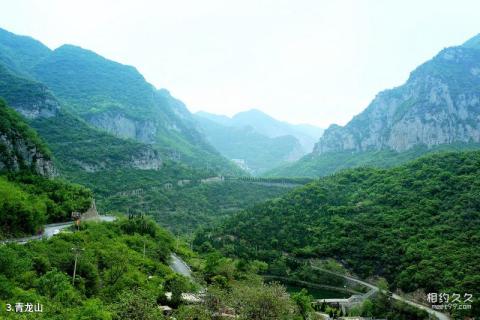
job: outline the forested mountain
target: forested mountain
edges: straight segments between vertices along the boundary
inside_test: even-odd
[[[6,236],[25,234],[33,234],[43,227],[44,222],[51,222],[64,221],[72,211],[83,210],[89,207],[91,200],[91,192],[85,188],[57,180],[51,180],[57,174],[52,159],[52,154],[48,148],[33,129],[13,110],[7,107],[4,101],[0,99],[0,239]]]
[[[259,174],[283,164],[297,160],[305,153],[299,142],[294,136],[290,135],[279,136],[273,138],[258,132],[251,126],[234,126],[227,124],[223,125],[217,121],[213,121],[206,117],[196,115],[196,118],[201,128],[207,139],[217,150],[227,158],[245,162],[245,165],[252,174]]]
[[[18,36],[1,29],[0,36],[0,45],[2,50],[0,63],[11,72],[18,76],[35,79],[46,85],[59,100],[65,109],[74,115],[78,116],[91,125],[118,137],[131,139],[154,146],[164,158],[173,159],[197,167],[227,172],[239,172],[238,168],[220,155],[213,147],[208,144],[196,128],[191,115],[183,104],[174,98],[165,90],[156,90],[151,84],[147,83],[141,74],[133,67],[108,60],[91,51],[67,44],[52,51],[37,41],[27,37]]]
[[[33,67],[41,60],[50,54],[51,50],[40,42],[30,37],[17,35],[0,28],[0,64],[4,65],[13,72],[21,74],[25,76],[29,75]]]
[[[152,140],[149,144],[148,135],[127,138],[106,128],[96,128],[87,119],[102,119],[106,113],[116,115],[107,103],[103,112],[95,113],[89,106],[102,107],[99,101],[116,100],[115,108],[131,117],[139,117],[145,129],[159,115],[165,116],[163,130],[185,130],[191,133],[191,141],[195,141],[195,147],[205,151],[212,149],[195,129],[197,125],[183,103],[171,97],[167,90],[153,90],[133,68],[122,66],[79,48],[68,46],[61,49],[67,51],[66,55],[87,55],[85,65],[92,67],[90,71],[82,71],[85,77],[91,76],[90,72],[101,70],[108,74],[103,68],[111,67],[118,78],[123,76],[120,71],[128,73],[123,82],[125,94],[116,96],[118,83],[109,84],[109,80],[100,76],[92,78],[100,82],[91,87],[88,81],[78,80],[66,70],[68,81],[75,90],[69,91],[59,74],[54,77],[58,77],[57,91],[64,92],[64,99],[58,99],[56,93],[48,86],[24,72],[20,73],[0,64],[0,97],[4,97],[10,106],[24,116],[26,120],[39,134],[51,150],[57,173],[62,177],[90,188],[95,194],[99,211],[146,212],[155,217],[157,221],[177,232],[192,232],[195,226],[207,223],[258,202],[278,196],[289,190],[283,187],[267,186],[239,182],[233,183],[203,184],[201,180],[224,173],[244,173],[224,159],[218,160],[218,153],[197,153],[197,162],[182,161],[181,151],[183,138],[174,143],[178,150],[172,152],[161,147],[156,139],[168,139],[169,135],[150,136]],[[149,103],[154,103],[158,111],[149,111],[145,114],[135,108],[135,89],[152,92],[150,101],[144,94],[137,97],[146,109]],[[52,57],[44,57],[38,67],[48,65],[54,70],[53,62],[59,55],[51,53]],[[126,83],[130,80],[136,83],[140,87],[129,89]],[[79,88],[91,93],[81,96]],[[111,128],[118,128],[113,120]],[[105,91],[97,89],[102,84]],[[130,134],[137,130],[126,131]],[[80,96],[75,95],[76,89]],[[79,61],[69,61],[74,64]],[[84,70],[84,66],[77,69]],[[111,123],[106,120],[105,125]]]
[[[381,92],[362,113],[356,116],[344,127],[333,125],[329,127],[316,145],[312,154],[294,165],[285,167],[270,174],[275,175],[325,175],[344,166],[346,162],[357,165],[366,164],[381,164],[385,162],[399,163],[394,158],[410,158],[437,148],[445,149],[450,145],[469,147],[480,142],[480,97],[479,93],[480,83],[480,34],[460,46],[447,48],[412,72],[404,85]],[[329,160],[338,156],[346,161],[340,161],[336,164]],[[406,156],[401,153],[410,153],[411,157]]]
[[[56,174],[51,157],[51,153],[45,145],[40,139],[35,131],[28,126],[15,111],[7,107],[4,100],[0,100],[0,171],[12,171],[17,172],[23,170],[30,171],[48,177],[54,176]]]
[[[92,128],[83,121],[64,110],[46,86],[38,82],[14,75],[5,68],[0,65],[0,96],[6,100],[9,105],[28,119],[31,125],[37,129],[53,151],[57,160],[57,165],[65,175],[83,172],[96,172],[101,170],[125,168],[150,169],[161,169],[162,160],[158,152],[150,146],[127,140],[117,138],[111,135]]]
[[[322,134],[323,133],[323,129],[310,125],[304,124],[295,125],[277,120],[257,109],[253,109],[238,113],[231,118],[224,116],[212,114],[205,112],[197,112],[196,115],[210,120],[226,126],[245,128],[243,127],[251,127],[255,131],[267,137],[273,138],[290,135],[296,138],[302,147],[303,152],[307,153],[311,151],[315,143]]]
[[[426,156],[402,166],[390,169],[361,168],[346,170],[300,188],[277,200],[270,201],[232,217],[220,227],[204,231],[197,236],[196,242],[199,247],[213,246],[220,249],[226,254],[248,259],[259,259],[269,263],[271,272],[287,275],[291,272],[286,263],[289,258],[334,258],[364,278],[374,275],[385,276],[393,289],[398,288],[406,292],[421,290],[428,292],[469,292],[478,298],[480,285],[480,255],[477,244],[480,237],[480,151],[460,153],[445,153]],[[479,307],[477,299],[472,310]]]

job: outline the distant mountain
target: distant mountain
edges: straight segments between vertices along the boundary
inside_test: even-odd
[[[286,135],[272,138],[258,132],[250,126],[233,126],[220,124],[219,121],[212,121],[208,116],[204,117],[197,114],[196,118],[209,142],[226,157],[235,161],[242,166],[248,171],[254,174],[259,174],[283,164],[297,160],[305,153],[297,139],[291,135]]]
[[[366,164],[378,165],[399,163],[396,159],[405,160],[437,149],[446,150],[453,148],[476,148],[480,140],[480,34],[468,41],[463,45],[444,49],[432,59],[423,64],[413,71],[405,84],[399,87],[380,92],[363,112],[356,116],[344,127],[333,125],[329,127],[314,148],[313,153],[293,165],[274,171],[271,175],[321,175],[330,173],[344,167]]]
[[[198,112],[197,115],[223,125],[239,127],[252,127],[257,132],[268,137],[274,138],[282,136],[290,135],[297,138],[305,152],[309,152],[312,150],[315,143],[323,133],[323,129],[310,125],[303,124],[295,125],[280,121],[275,119],[259,110],[251,109],[251,110],[239,113],[230,118],[225,116],[212,114],[205,112]]]

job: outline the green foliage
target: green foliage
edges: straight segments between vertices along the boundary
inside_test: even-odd
[[[67,183],[60,180],[51,180],[35,175],[23,173],[11,174],[8,177],[0,176],[0,237],[12,236],[22,234],[35,234],[43,228],[43,224],[47,222],[63,222],[69,220],[72,211],[78,211],[83,212],[88,208],[92,200],[92,196],[91,192],[83,187]]]
[[[163,293],[163,288],[173,275],[167,264],[172,249],[173,239],[167,232],[145,218],[133,218],[128,220],[124,219],[111,223],[87,223],[81,225],[80,231],[60,234],[48,240],[30,242],[24,245],[12,244],[0,245],[0,301],[0,319],[9,319],[9,313],[5,311],[3,302],[13,304],[19,301],[30,302],[38,302],[44,304],[44,311],[40,319],[161,319],[157,305],[157,300]],[[78,256],[76,282],[72,285],[72,277],[74,265],[74,252],[72,248],[83,248]],[[138,227],[141,219],[145,219],[146,229]],[[144,257],[143,253],[143,243],[147,244]]]
[[[306,320],[310,319],[310,315],[314,310],[312,306],[313,297],[308,295],[308,294],[307,290],[303,289],[301,291],[296,293],[292,295],[292,299],[296,304],[303,319]]]
[[[157,173],[158,180],[151,179],[152,173],[144,172],[137,173],[125,171],[119,175],[126,178],[127,173],[132,179],[126,184],[130,190],[142,190],[140,194],[129,193],[125,194],[117,193],[106,195],[97,201],[97,206],[104,211],[137,212],[145,211],[159,223],[177,234],[191,234],[198,226],[207,226],[228,216],[235,212],[266,200],[278,197],[288,192],[288,188],[276,186],[266,186],[240,181],[229,181],[214,183],[201,183],[196,179],[200,178],[186,172],[183,176],[191,180],[189,184],[181,187],[177,185],[178,176],[167,168]],[[126,185],[118,185],[116,180],[110,178],[106,175],[91,175],[91,182],[101,179],[102,183],[98,183],[111,192],[120,186],[124,189]],[[174,186],[170,189],[166,189],[163,185],[169,181]],[[158,187],[160,178],[163,183]],[[166,175],[171,171],[172,175]],[[88,184],[88,179],[84,181]]]
[[[32,196],[24,191],[15,184],[7,181],[4,177],[0,177],[0,236],[14,235],[23,233],[30,234],[35,234],[42,227],[46,219],[46,204],[42,199]]]
[[[333,152],[320,155],[310,154],[291,164],[288,164],[264,173],[265,177],[319,177],[326,176],[345,169],[368,166],[369,167],[387,168],[403,164],[424,155],[449,151],[464,151],[480,149],[480,144],[476,143],[453,143],[451,144],[445,144],[429,148],[422,146],[418,146],[403,152],[397,152],[389,150],[373,151],[369,151],[354,153],[346,151],[344,152]]]
[[[0,28],[0,63],[5,65],[13,71],[26,75],[30,73],[32,67],[45,57],[51,53],[50,49],[38,41],[26,36],[19,36]]]
[[[111,122],[113,117],[120,116],[135,124],[139,131],[145,128],[145,132],[137,139],[152,144],[166,156],[173,154],[180,155],[181,161],[200,168],[213,167],[217,171],[241,174],[241,170],[218,154],[216,150],[209,145],[198,131],[191,115],[183,103],[170,96],[167,90],[157,90],[143,78],[141,74],[133,67],[124,65],[104,58],[91,51],[69,45],[64,45],[52,52],[49,56],[38,63],[34,69],[35,77],[50,88],[70,112],[90,122],[96,120]]]
[[[105,169],[116,170],[123,168],[132,168],[132,156],[143,154],[151,149],[144,145],[134,141],[117,138],[111,135],[93,128],[88,125],[83,121],[73,116],[67,112],[61,111],[57,116],[49,118],[38,118],[31,121],[31,124],[48,144],[56,157],[59,169],[68,176],[74,178],[78,175],[85,174],[91,167],[90,171],[107,170]]]
[[[0,133],[4,136],[7,141],[9,140],[15,145],[21,142],[25,143],[28,148],[36,148],[47,160],[52,156],[49,150],[36,133],[15,111],[7,107],[5,101],[0,98]],[[14,156],[19,157],[21,161],[20,165],[24,165],[26,159],[22,159],[20,153],[16,152],[16,154],[5,154],[6,148],[4,145],[4,140],[0,144],[0,159],[3,162],[9,163],[8,158],[12,158]]]
[[[238,312],[239,319],[246,320],[288,319],[291,319],[294,313],[293,305],[284,287],[278,284],[268,284],[254,285],[246,283],[242,283],[232,287],[231,294],[228,294],[227,299],[228,304],[233,306],[233,308]]]
[[[127,291],[123,292],[119,299],[119,303],[116,304],[116,313],[113,319],[124,320],[122,319],[137,320],[156,320],[163,319],[162,313],[158,308],[155,299],[148,292],[141,290],[137,289],[133,291]]]
[[[393,169],[377,169],[363,168],[344,171],[298,189],[278,200],[273,200],[241,213],[227,220],[221,229],[206,231],[198,235],[195,242],[199,246],[207,242],[229,254],[248,259],[258,259],[273,263],[286,253],[297,258],[336,258],[362,277],[382,275],[396,288],[411,292],[421,288],[428,292],[468,292],[478,296],[480,283],[471,276],[479,274],[480,256],[475,244],[480,237],[478,226],[480,222],[480,152],[467,152],[430,155]]]

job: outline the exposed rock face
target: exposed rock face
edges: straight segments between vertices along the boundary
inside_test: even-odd
[[[33,169],[37,173],[46,177],[53,177],[57,175],[54,165],[50,158],[42,154],[35,145],[25,140],[19,135],[13,138],[6,135],[7,134],[0,133],[0,146],[3,150],[0,154],[0,170],[19,171],[20,169],[29,168]]]
[[[11,105],[14,109],[25,117],[29,119],[44,118],[48,118],[53,117],[57,115],[60,109],[60,105],[51,95],[44,86],[42,94],[39,98],[31,101],[18,101],[15,105]]]
[[[157,151],[150,149],[146,149],[139,153],[132,156],[132,166],[138,169],[147,170],[159,170],[162,168],[163,162],[160,157]]]
[[[155,141],[155,137],[157,130],[155,123],[153,121],[143,120],[136,120],[131,117],[126,116],[121,112],[117,112],[113,110],[110,110],[102,113],[90,115],[87,119],[89,123],[98,128],[108,132],[118,137],[134,139],[144,143],[152,143]]]
[[[28,119],[47,118],[53,117],[57,115],[60,109],[59,103],[45,85],[25,78],[19,77],[10,72],[7,68],[0,64],[0,96],[6,100],[9,106],[13,108],[18,112]]]
[[[133,168],[143,170],[160,170],[163,166],[163,162],[161,157],[157,151],[153,149],[146,145],[144,148],[135,153],[130,155],[130,157],[127,161],[120,163],[121,167],[126,168]],[[78,160],[73,162],[83,170],[87,172],[96,172],[111,169],[111,165],[106,161],[102,161],[94,163],[88,163]]]
[[[407,82],[402,86],[379,93],[366,110],[354,118],[344,127],[333,125],[325,131],[324,135],[316,145],[314,149],[314,154],[321,154],[329,152],[344,151],[360,152],[361,151],[390,149],[400,152],[410,149],[417,145],[425,145],[429,147],[457,142],[480,142],[480,47],[473,45],[466,45],[444,49],[436,57],[417,68],[410,76]]]

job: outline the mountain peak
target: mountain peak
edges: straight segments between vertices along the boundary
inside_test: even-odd
[[[239,112],[232,117],[234,118],[245,115],[259,117],[263,117],[267,118],[272,119],[272,117],[264,112],[258,109],[253,108],[248,110],[240,112]]]
[[[480,49],[480,33],[466,41],[462,46],[465,47],[469,48]]]

